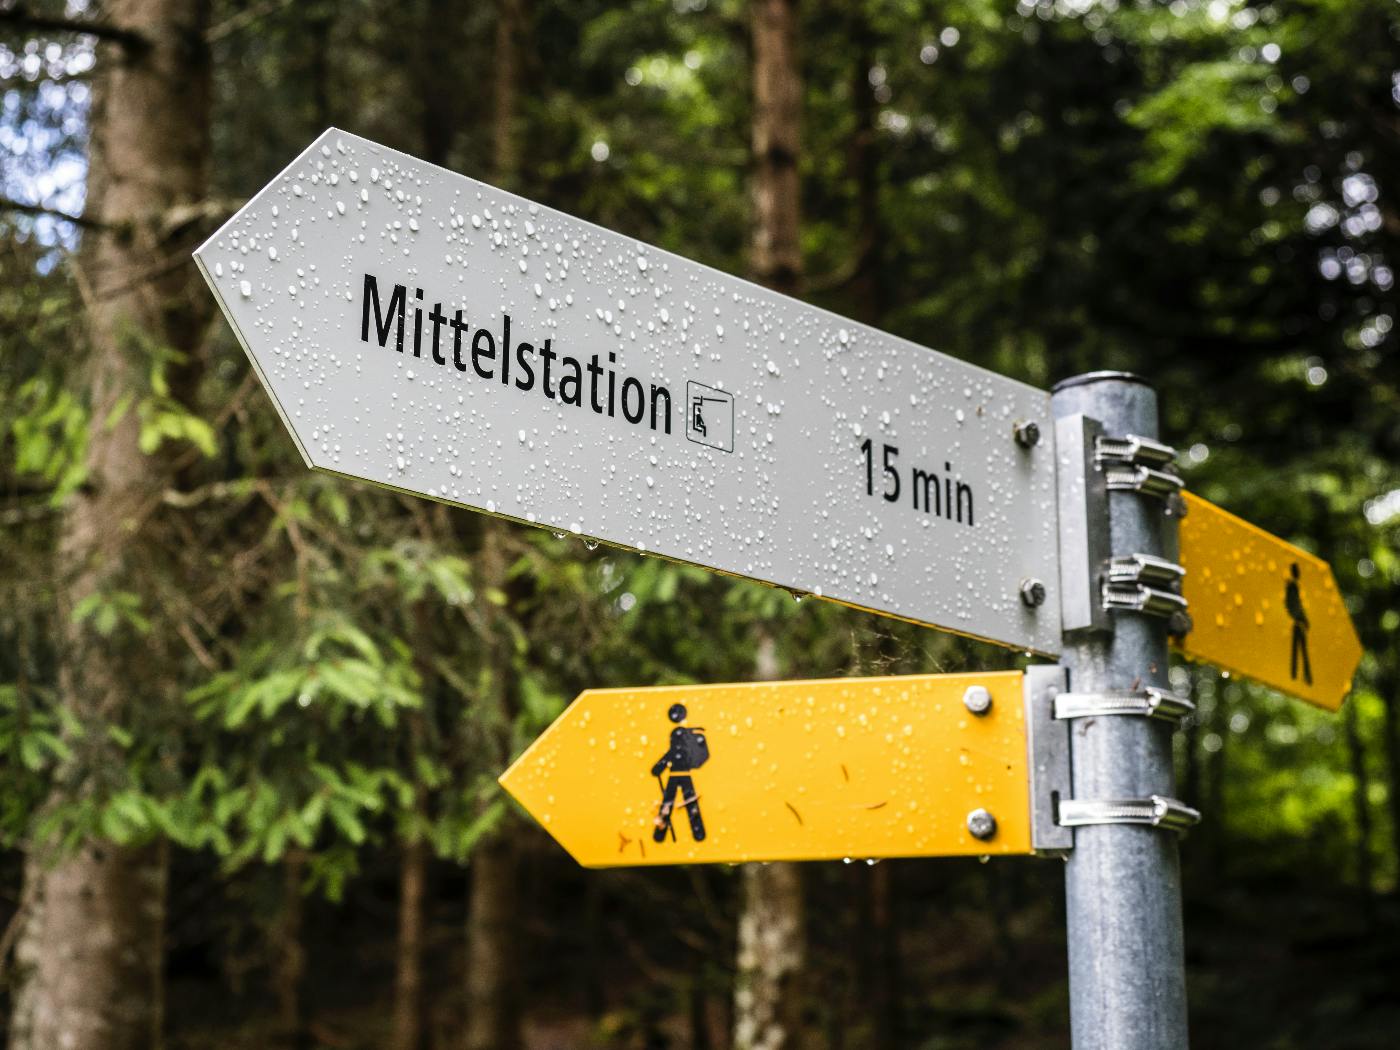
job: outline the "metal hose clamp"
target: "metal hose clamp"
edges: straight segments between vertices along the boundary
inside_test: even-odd
[[[1054,718],[1069,719],[1103,716],[1137,716],[1177,723],[1195,711],[1195,706],[1191,701],[1172,692],[1155,687],[1149,687],[1136,691],[1089,693],[1061,693],[1054,700]]]
[[[1131,611],[1166,617],[1185,610],[1188,603],[1179,591],[1186,570],[1178,564],[1154,555],[1134,554],[1110,559],[1102,584],[1102,604],[1105,609]]]
[[[1105,470],[1105,480],[1106,488],[1113,491],[1133,491],[1165,500],[1179,494],[1183,487],[1183,480],[1175,474],[1142,466],[1134,467],[1111,467]]]
[[[1064,800],[1059,804],[1058,822],[1061,826],[1072,827],[1125,824],[1153,826],[1180,832],[1189,829],[1202,819],[1199,811],[1177,800],[1158,795],[1153,795],[1145,799]]]
[[[1099,436],[1095,444],[1095,460],[1101,464],[1141,465],[1159,469],[1172,465],[1177,455],[1176,449],[1157,440],[1131,434],[1121,437]]]

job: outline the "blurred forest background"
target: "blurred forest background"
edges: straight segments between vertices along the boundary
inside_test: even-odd
[[[578,869],[494,785],[503,767],[582,687],[1012,667],[1020,656],[702,572],[307,473],[188,254],[327,125],[336,125],[1040,386],[1083,370],[1127,367],[1155,381],[1190,489],[1332,560],[1368,650],[1351,701],[1334,717],[1198,666],[1173,670],[1199,713],[1177,738],[1181,795],[1207,815],[1183,845],[1193,1038],[1196,1047],[1394,1048],[1400,1028],[1400,377],[1394,272],[1400,248],[1400,6],[1393,0],[611,0],[0,0],[0,1025],[12,1050],[283,1047],[946,1050],[1067,1046],[1062,880],[1056,861],[934,861],[592,873]]]

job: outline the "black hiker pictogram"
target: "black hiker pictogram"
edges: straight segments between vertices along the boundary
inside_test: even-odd
[[[678,726],[671,731],[668,751],[652,766],[651,772],[661,787],[662,797],[653,837],[655,842],[662,843],[668,834],[676,841],[673,818],[678,796],[687,813],[693,838],[697,842],[705,840],[705,830],[691,772],[702,766],[709,758],[708,745],[703,728],[682,726],[688,712],[682,703],[670,706],[667,717]],[[663,780],[662,774],[668,771],[669,775]]]
[[[1299,657],[1301,656],[1303,681],[1310,686],[1313,682],[1309,656],[1307,634],[1310,624],[1302,602],[1299,582],[1300,574],[1299,566],[1296,562],[1291,565],[1290,576],[1285,589],[1285,602],[1286,608],[1293,622],[1292,631],[1290,669],[1291,678],[1295,680],[1299,677]]]

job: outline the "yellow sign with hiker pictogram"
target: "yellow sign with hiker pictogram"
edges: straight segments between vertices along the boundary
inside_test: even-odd
[[[512,765],[500,782],[577,861],[590,867],[729,862],[1031,853],[1031,821],[1022,672],[986,673],[587,690]]]
[[[1194,626],[1178,643],[1186,655],[1258,681],[1331,711],[1339,709],[1349,690],[1363,650],[1329,565],[1325,562],[1194,495],[1186,494],[1187,513],[1180,526],[1180,561],[1187,571],[1182,586]]]

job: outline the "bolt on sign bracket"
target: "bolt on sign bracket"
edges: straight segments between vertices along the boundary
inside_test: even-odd
[[[1059,823],[1068,828],[1100,825],[1131,824],[1158,827],[1179,832],[1187,830],[1201,821],[1201,812],[1177,800],[1159,795],[1154,795],[1143,799],[1113,799],[1067,800],[1061,803],[1059,809]]]

